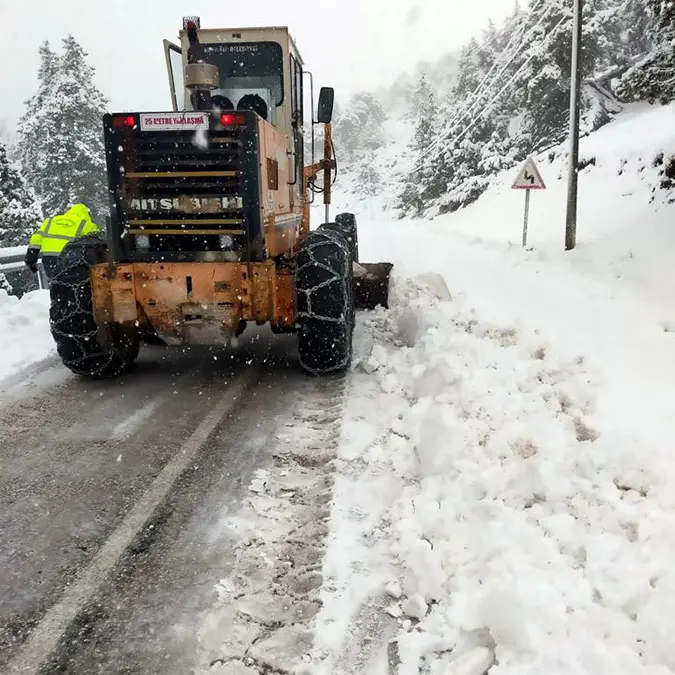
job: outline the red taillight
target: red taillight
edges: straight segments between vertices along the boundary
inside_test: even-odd
[[[239,113],[225,113],[221,115],[220,121],[223,126],[240,125],[244,125],[246,122],[246,115]]]
[[[117,115],[112,117],[112,126],[115,128],[131,128],[136,126],[136,118],[132,115]]]

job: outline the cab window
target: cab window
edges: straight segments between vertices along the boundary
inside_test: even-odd
[[[292,106],[293,113],[298,113],[298,126],[302,127],[304,123],[303,96],[303,91],[302,68],[300,64],[292,54],[290,58],[291,60],[290,77],[293,91]]]

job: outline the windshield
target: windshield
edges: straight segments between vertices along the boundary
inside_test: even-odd
[[[253,107],[263,118],[267,118],[266,107],[279,107],[283,102],[284,97],[283,80],[283,53],[281,45],[275,42],[257,42],[253,43],[225,43],[204,45],[205,60],[219,68],[220,88],[212,92],[213,100],[223,108],[229,107],[236,109],[243,107],[249,108],[252,100],[259,95],[264,101],[266,105],[259,109],[254,102]]]

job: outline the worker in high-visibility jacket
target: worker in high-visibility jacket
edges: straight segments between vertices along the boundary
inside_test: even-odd
[[[57,269],[59,257],[65,246],[71,239],[101,231],[92,220],[88,209],[84,204],[76,203],[64,213],[53,216],[44,221],[38,231],[32,235],[25,258],[25,264],[31,271],[36,272],[38,258],[41,257],[46,274],[50,280]]]

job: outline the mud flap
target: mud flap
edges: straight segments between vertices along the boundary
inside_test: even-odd
[[[357,310],[374,310],[378,305],[384,308],[388,308],[390,274],[393,267],[392,263],[355,263],[353,265],[354,299],[354,305]]]

